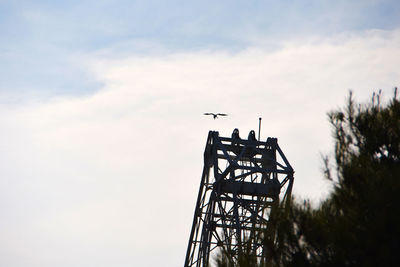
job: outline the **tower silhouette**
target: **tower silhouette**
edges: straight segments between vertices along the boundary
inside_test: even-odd
[[[209,132],[204,153],[204,165],[185,261],[185,267],[207,267],[220,249],[224,249],[228,254],[232,264],[236,266],[243,249],[249,250],[261,261],[268,258],[262,242],[259,238],[253,238],[259,234],[268,235],[273,239],[273,231],[268,223],[271,212],[279,208],[279,203],[289,201],[293,183],[293,169],[278,145],[276,138],[268,138],[265,142],[256,140],[255,131],[250,131],[247,140],[240,138],[238,129],[234,129],[231,137],[220,137],[218,132],[214,131]]]

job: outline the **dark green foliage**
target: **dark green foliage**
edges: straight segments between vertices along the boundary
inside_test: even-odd
[[[335,145],[335,168],[329,168],[328,157],[324,159],[326,167],[325,175],[334,185],[332,192],[317,208],[311,207],[309,203],[292,200],[289,205],[280,209],[272,216],[270,226],[276,231],[273,239],[263,239],[267,253],[267,266],[397,266],[398,256],[400,248],[400,103],[397,97],[397,88],[393,97],[387,105],[381,104],[381,94],[374,94],[371,103],[361,105],[354,102],[351,92],[346,109],[328,113],[334,131]],[[258,266],[240,263],[239,266]],[[223,265],[220,259],[219,267],[231,265]]]

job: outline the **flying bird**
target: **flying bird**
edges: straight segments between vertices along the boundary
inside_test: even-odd
[[[204,113],[204,115],[212,115],[213,116],[213,120],[214,119],[218,118],[218,116],[228,116],[228,114],[218,113]]]

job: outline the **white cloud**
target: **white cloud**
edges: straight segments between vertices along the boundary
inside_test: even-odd
[[[6,237],[0,241],[0,265],[15,266],[111,266],[175,266],[183,263],[202,167],[202,155],[208,130],[215,129],[228,137],[237,126],[245,137],[250,129],[257,129],[259,116],[263,116],[262,137],[277,136],[279,144],[296,171],[294,190],[296,194],[317,199],[327,193],[327,187],[321,177],[319,153],[329,151],[332,143],[326,112],[343,105],[349,89],[353,89],[358,99],[366,100],[374,89],[384,88],[388,95],[394,86],[399,85],[400,31],[372,31],[357,35],[335,36],[330,39],[291,41],[272,51],[259,47],[252,47],[237,53],[218,51],[204,51],[151,56],[132,55],[123,59],[115,54],[116,59],[93,56],[87,65],[104,87],[95,94],[81,97],[63,98],[21,106],[1,106],[0,121],[3,127],[0,144],[1,172],[1,235]],[[229,117],[213,120],[201,114],[212,111],[229,113]]]

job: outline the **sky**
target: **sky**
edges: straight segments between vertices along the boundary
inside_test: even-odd
[[[218,130],[221,136],[230,136],[234,128],[239,128],[242,137],[246,137],[249,131],[258,129],[258,118],[262,117],[261,138],[276,137],[281,148],[295,170],[294,194],[299,198],[309,198],[316,204],[329,193],[329,184],[323,179],[321,154],[330,156],[333,151],[332,130],[327,119],[327,112],[343,107],[351,89],[358,101],[367,102],[374,91],[382,89],[384,98],[388,99],[396,86],[400,86],[400,3],[396,1],[247,1],[22,1],[0,1],[0,161],[0,265],[12,267],[165,266],[183,266],[203,164],[202,158],[208,130]],[[214,120],[201,114],[205,112],[224,112],[230,116]]]

